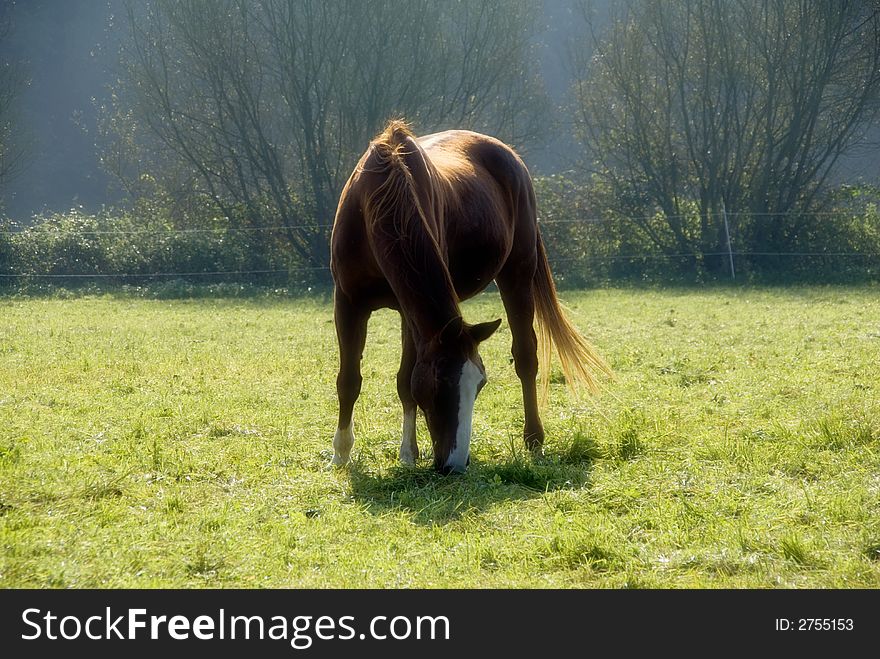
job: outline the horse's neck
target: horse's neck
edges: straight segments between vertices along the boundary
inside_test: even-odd
[[[381,227],[374,238],[381,267],[398,300],[402,312],[415,336],[417,342],[427,341],[440,332],[449,321],[461,315],[457,298],[447,266],[437,244],[437,236],[432,236],[422,220],[417,217],[402,230],[398,231],[398,227]]]

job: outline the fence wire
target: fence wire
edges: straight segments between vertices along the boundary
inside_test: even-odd
[[[166,228],[144,229],[104,229],[64,230],[63,235],[70,236],[113,235],[157,235],[247,233],[297,231],[323,231],[333,228],[332,222],[321,224],[279,225],[236,227]],[[562,219],[539,219],[539,225],[586,225],[617,221],[640,222],[662,219],[687,219],[695,217],[693,213],[667,215],[661,214],[638,216],[618,216],[610,217],[593,216]],[[764,213],[746,212],[727,212],[728,217],[761,217],[765,218],[784,217],[840,217],[842,212],[836,211],[823,212],[768,212]],[[33,231],[50,231],[55,227],[45,224],[39,224],[16,229],[0,229],[0,235],[14,236]]]
[[[868,251],[752,251],[734,250],[731,245],[727,251],[699,252],[616,254],[582,254],[575,258],[551,258],[551,266],[606,261],[656,261],[680,259],[702,259],[715,257],[760,258],[880,258],[880,252]],[[289,277],[329,271],[329,265],[316,266],[297,266],[289,268],[139,272],[54,273],[26,272],[0,273],[0,280],[29,279],[145,279],[285,275]],[[152,228],[148,229],[89,229],[77,230],[57,229],[53,225],[39,224],[27,227],[0,230],[0,235],[7,236],[25,235],[30,232],[51,232],[55,229],[62,236],[186,235],[211,234],[220,235],[258,233],[262,232],[325,231],[332,228],[332,224],[323,223],[314,225],[276,225],[249,227]],[[664,215],[656,214],[641,216],[554,218],[539,221],[539,226],[552,225],[587,225],[618,221],[641,222],[662,219],[693,219],[693,214]],[[759,217],[769,219],[783,217],[841,217],[841,211],[816,212],[807,213],[777,212],[758,213],[748,212],[727,212],[728,217]]]

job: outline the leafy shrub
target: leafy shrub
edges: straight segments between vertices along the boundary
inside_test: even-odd
[[[81,287],[99,282],[112,285],[170,281],[213,284],[231,281],[273,286],[305,283],[326,273],[303,270],[285,241],[273,230],[240,229],[225,218],[208,214],[198,217],[189,216],[173,221],[167,209],[142,201],[130,210],[107,210],[91,215],[78,209],[36,218],[31,226],[18,226],[8,221],[0,234],[0,273],[24,275],[13,279],[20,285],[46,284]]]
[[[140,198],[130,210],[106,210],[92,215],[78,209],[37,218],[30,226],[20,226],[8,220],[0,222],[0,285],[32,291],[62,287],[92,288],[148,284],[163,295],[193,295],[193,285],[214,287],[210,290],[245,291],[253,287],[278,287],[300,291],[328,288],[329,271],[309,267],[300,261],[280,230],[247,226],[242,217],[231,220],[194,205],[182,209],[156,196]],[[661,214],[632,219],[609,213],[600,184],[578,182],[563,175],[535,178],[541,232],[553,271],[560,287],[577,288],[612,282],[695,282],[729,279],[725,259],[704,255],[682,255],[670,248],[669,224]],[[766,218],[737,215],[731,221],[737,280],[762,282],[779,281],[822,282],[876,280],[880,274],[880,191],[869,187],[840,186],[825,198],[827,213]],[[692,214],[679,219],[684,235],[698,236],[700,217],[695,203]]]
[[[668,246],[674,243],[666,218],[660,212],[653,216],[629,218],[610,213],[600,184],[582,183],[560,176],[537,178],[535,182],[542,236],[558,283],[564,287],[581,287],[606,282],[633,281],[664,282],[698,282],[729,279],[728,256],[717,252],[717,247],[701,252],[698,246],[692,252]],[[731,239],[737,280],[761,282],[831,282],[877,280],[880,274],[880,191],[866,186],[842,186],[826,196],[823,212],[764,217],[736,214],[730,216]],[[690,211],[678,220],[684,236],[696,243],[701,221],[696,203],[683,205]]]

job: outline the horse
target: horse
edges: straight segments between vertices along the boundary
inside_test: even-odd
[[[481,292],[494,279],[502,300],[512,336],[512,353],[516,374],[521,382],[524,411],[523,440],[533,454],[541,455],[545,434],[539,414],[537,378],[540,363],[545,393],[552,341],[556,346],[567,383],[597,391],[597,380],[592,371],[610,372],[605,362],[566,317],[559,302],[537,221],[535,191],[526,165],[513,149],[494,137],[466,130],[450,130],[417,137],[404,120],[392,120],[369,144],[341,192],[331,234],[331,271],[334,284],[334,318],[339,350],[337,427],[334,436],[332,465],[346,465],[355,440],[351,415],[362,384],[360,368],[370,314],[380,308],[392,308],[401,314],[402,355],[396,381],[404,416],[399,461],[412,466],[420,456],[416,437],[416,406],[423,411],[433,447],[433,468],[443,474],[464,472],[469,462],[474,401],[488,378],[477,348],[500,326],[501,319],[475,324],[464,322],[459,303]]]

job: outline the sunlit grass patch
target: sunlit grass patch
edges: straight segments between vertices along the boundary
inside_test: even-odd
[[[573,316],[616,371],[600,397],[573,398],[556,370],[543,413],[547,439],[542,457],[532,457],[521,440],[522,406],[506,325],[480,348],[490,378],[475,407],[471,466],[463,476],[434,474],[424,421],[417,421],[421,459],[415,468],[397,464],[401,415],[395,384],[399,346],[399,319],[385,310],[372,317],[363,366],[364,386],[354,414],[356,439],[351,466],[328,470],[335,419],[336,348],[331,309],[326,301],[271,298],[152,300],[113,296],[0,300],[0,586],[21,587],[874,587],[880,582],[880,433],[876,375],[880,341],[864,328],[867,319],[880,317],[875,289],[611,290],[562,294]],[[496,294],[466,302],[464,316],[473,323],[504,315]]]

